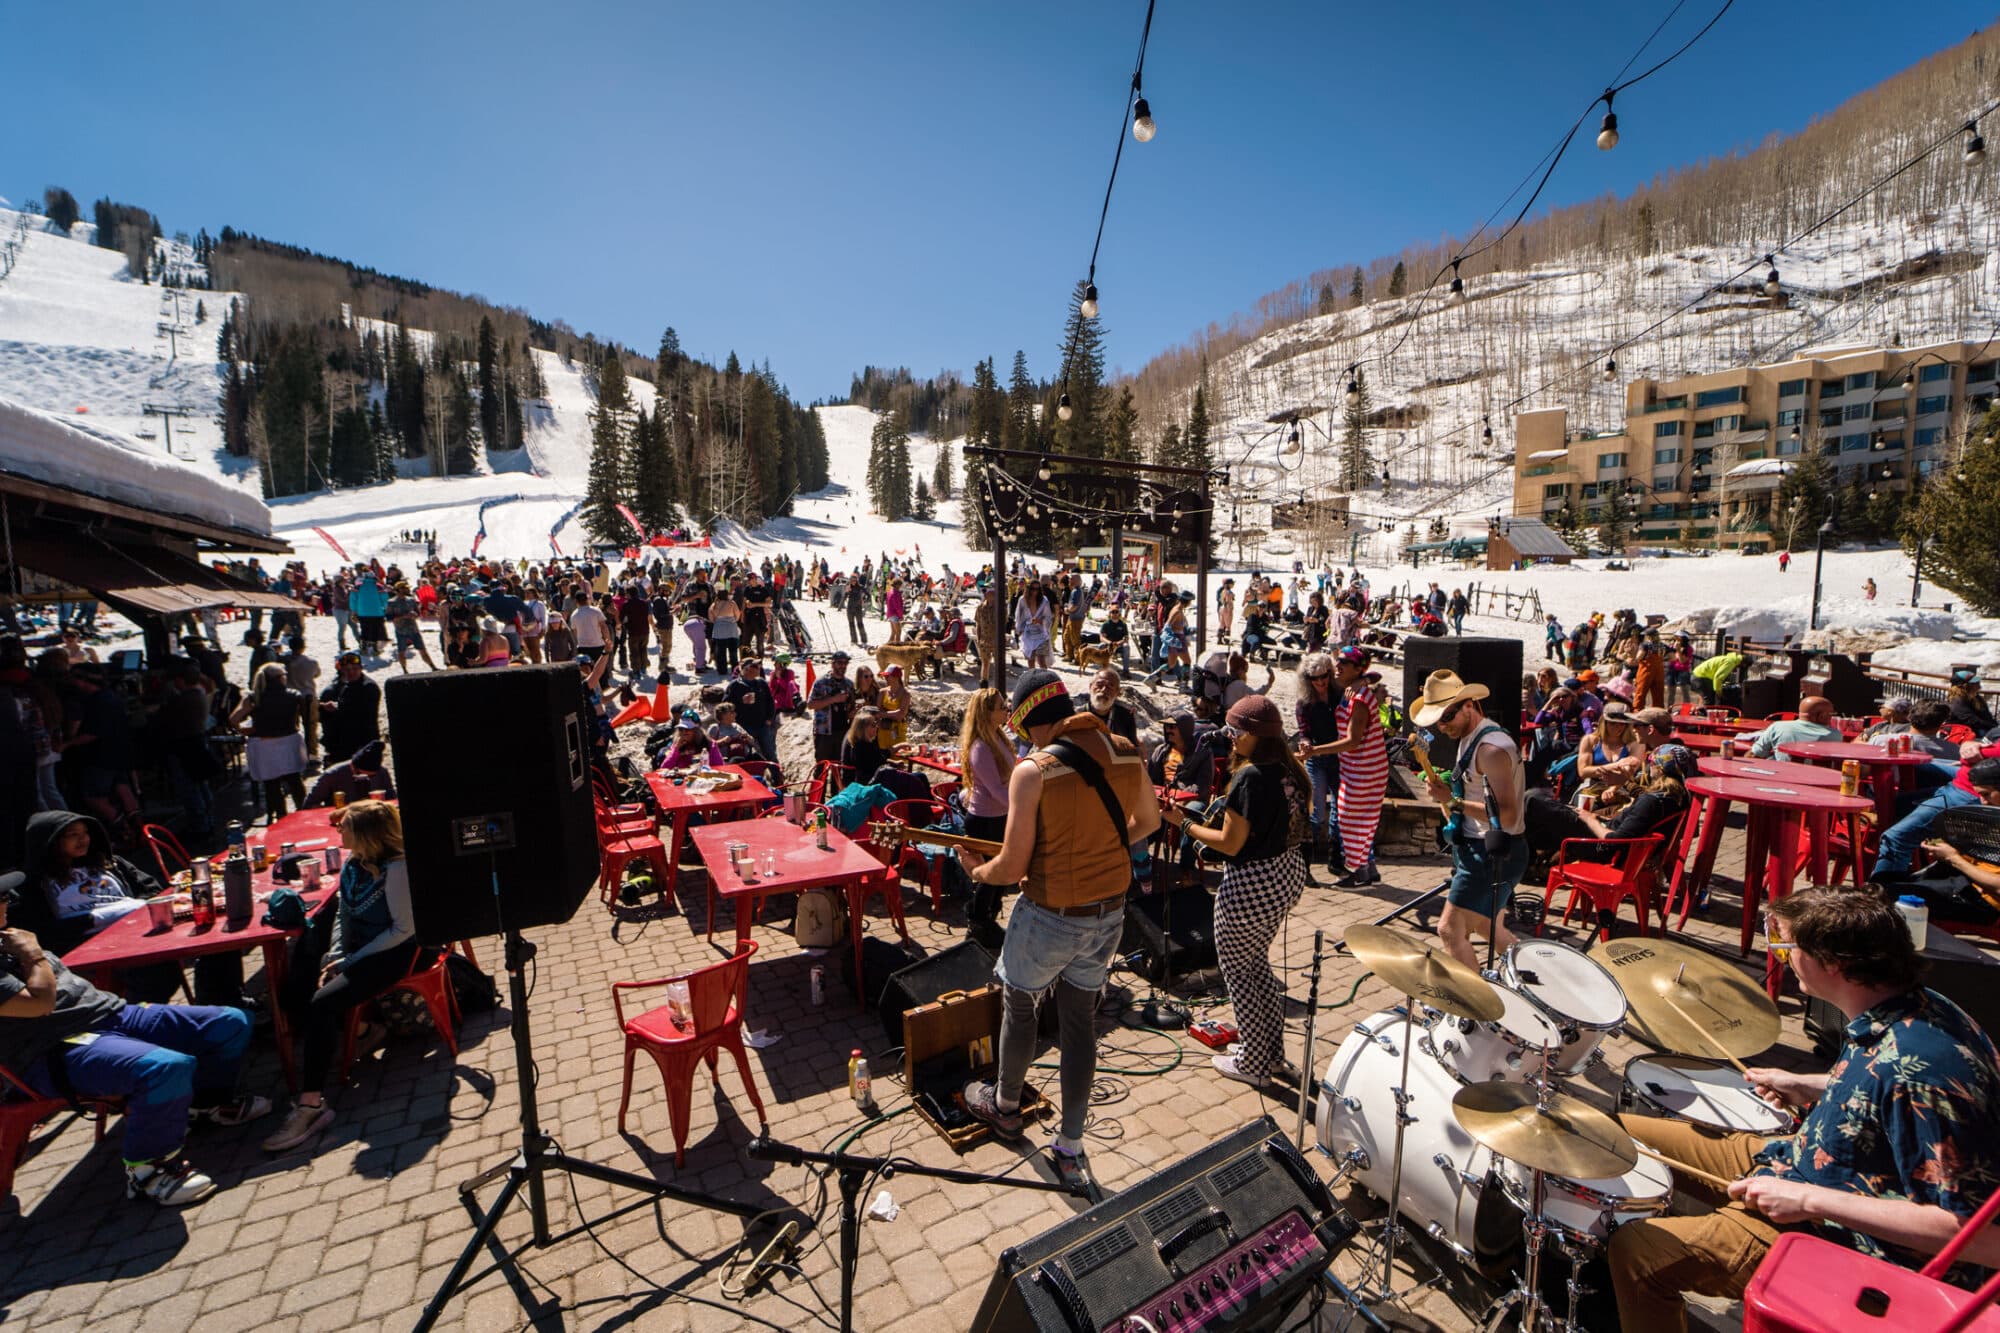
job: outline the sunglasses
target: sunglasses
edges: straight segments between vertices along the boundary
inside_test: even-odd
[[[1323,681],[1331,678],[1332,672],[1313,672],[1304,674],[1307,680],[1319,681]]]
[[[1466,705],[1466,701],[1458,701],[1449,706],[1440,716],[1438,720],[1440,724],[1450,721],[1460,713]]]

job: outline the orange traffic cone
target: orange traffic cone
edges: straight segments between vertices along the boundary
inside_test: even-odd
[[[656,716],[651,701],[640,697],[620,711],[611,721],[611,726],[616,729],[632,721],[650,719]]]

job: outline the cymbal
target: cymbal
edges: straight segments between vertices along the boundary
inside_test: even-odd
[[[1537,1106],[1537,1089],[1529,1084],[1481,1083],[1462,1088],[1453,1098],[1453,1116],[1467,1133],[1495,1153],[1533,1169],[1573,1179],[1589,1179],[1621,1175],[1637,1162],[1637,1150],[1633,1141],[1613,1119],[1575,1097],[1559,1093],[1550,1094],[1546,1109]]]
[[[1428,940],[1419,940],[1387,928],[1369,925],[1354,925],[1345,930],[1344,941],[1353,954],[1392,987],[1430,1007],[1455,1016],[1482,1021],[1498,1020],[1505,1008],[1492,984]]]
[[[1611,972],[1631,1005],[1627,1030],[1659,1049],[1704,1058],[1722,1054],[1735,1059],[1762,1053],[1778,1040],[1781,1024],[1777,1008],[1762,988],[1732,965],[1698,949],[1655,938],[1619,938],[1594,944],[1588,954]]]

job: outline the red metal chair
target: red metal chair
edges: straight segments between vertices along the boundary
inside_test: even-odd
[[[1961,724],[1948,724],[1940,729],[1939,734],[1942,739],[1952,744],[1961,745],[1977,739],[1976,733],[1968,726]]]
[[[389,987],[385,994],[401,991],[411,992],[424,1002],[439,1036],[455,1060],[459,1049],[456,1032],[461,1017],[449,977],[448,964],[451,948],[446,948],[426,963],[425,950],[420,950],[408,973]],[[350,1011],[334,1079],[336,1084],[344,1081],[355,1055],[355,1045],[367,1005],[359,1005]],[[470,947],[462,944],[453,947],[461,948],[471,960]]]
[[[844,784],[847,767],[835,761],[827,760],[818,763],[808,784],[807,799],[809,804],[815,806],[823,805],[828,797],[837,793]]]
[[[623,1088],[618,1118],[619,1131],[625,1132],[636,1055],[642,1050],[654,1059],[663,1078],[676,1147],[676,1167],[684,1165],[695,1065],[705,1060],[713,1077],[719,1074],[717,1053],[726,1048],[734,1058],[756,1112],[760,1134],[766,1129],[766,1112],[750,1069],[741,1034],[742,1013],[737,998],[744,988],[748,964],[758,945],[746,939],[729,959],[685,973],[649,981],[613,983],[614,1012],[625,1039]],[[622,993],[664,987],[675,981],[686,981],[689,993],[688,1025],[677,1023],[665,1003],[627,1019],[622,1010]]]
[[[664,842],[654,833],[599,829],[601,863],[600,874],[600,897],[609,910],[615,911],[627,867],[634,861],[644,861],[655,871],[663,904],[670,912],[676,909],[676,871],[669,865]]]
[[[4,1065],[0,1065],[0,1202],[11,1196],[15,1172],[36,1129],[45,1122],[71,1109],[71,1103],[59,1097],[42,1097]],[[108,1116],[123,1112],[123,1099],[80,1097],[75,1105],[94,1120],[96,1140],[101,1142],[105,1136]]]
[[[1582,900],[1588,898],[1599,917],[1607,911],[1615,916],[1620,902],[1630,897],[1638,908],[1640,935],[1650,935],[1655,874],[1649,861],[1665,841],[1661,834],[1655,833],[1635,839],[1568,839],[1563,842],[1549,874],[1538,935],[1545,924],[1551,899],[1560,886],[1571,890],[1562,920],[1567,925]],[[1611,862],[1570,859],[1573,848],[1609,849],[1616,854]],[[1610,939],[1610,923],[1600,921],[1600,938]]]
[[[170,884],[174,873],[191,868],[193,859],[184,849],[170,829],[159,824],[143,824],[141,828],[141,833],[161,870],[162,884]]]
[[[892,801],[883,810],[889,821],[914,828],[922,829],[950,819],[950,808],[940,799],[911,798]],[[929,857],[911,842],[897,849],[900,853],[894,867],[899,879],[913,860],[919,869],[916,877],[928,886],[932,899],[934,912],[942,912],[943,857]]]

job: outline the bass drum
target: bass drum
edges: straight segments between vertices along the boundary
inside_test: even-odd
[[[1521,1245],[1521,1216],[1491,1176],[1492,1155],[1459,1127],[1452,1114],[1452,1099],[1461,1082],[1420,1045],[1409,1053],[1409,1123],[1405,1131],[1401,1211],[1419,1230],[1447,1245],[1464,1261],[1492,1277],[1506,1269]],[[1396,1104],[1391,1089],[1399,1082],[1405,1047],[1425,1034],[1398,1011],[1381,1011],[1359,1022],[1335,1054],[1323,1077],[1318,1101],[1317,1140],[1322,1150],[1341,1162],[1356,1154],[1353,1177],[1378,1197],[1388,1200],[1395,1144]]]

